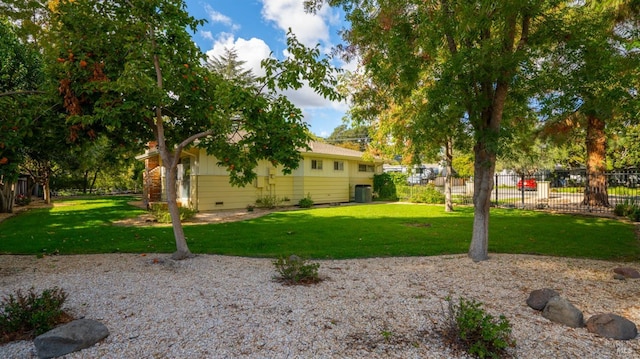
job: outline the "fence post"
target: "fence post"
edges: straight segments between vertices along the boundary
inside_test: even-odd
[[[525,207],[525,177],[523,172],[521,175],[521,203],[523,210]]]
[[[498,174],[495,174],[495,206],[498,206]]]

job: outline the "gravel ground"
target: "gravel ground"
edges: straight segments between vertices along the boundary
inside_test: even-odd
[[[109,328],[111,334],[96,346],[65,356],[69,358],[467,358],[445,347],[434,328],[441,320],[446,296],[473,298],[483,302],[485,310],[494,315],[504,314],[513,325],[513,335],[517,342],[514,354],[521,358],[640,358],[640,339],[618,341],[597,337],[583,328],[575,329],[550,322],[526,305],[525,301],[532,290],[548,287],[558,291],[583,311],[586,319],[597,313],[614,312],[640,324],[640,280],[613,280],[613,268],[626,264],[600,261],[513,255],[493,255],[489,261],[474,263],[463,255],[424,257],[319,261],[322,283],[306,286],[286,286],[272,279],[275,273],[271,260],[210,255],[202,255],[176,263],[163,254],[105,254],[45,257],[39,260],[33,256],[0,256],[0,295],[4,296],[18,289],[26,290],[33,286],[38,291],[55,286],[63,288],[69,295],[65,307],[73,316],[99,320]],[[31,340],[0,345],[0,358],[36,358],[36,352]]]

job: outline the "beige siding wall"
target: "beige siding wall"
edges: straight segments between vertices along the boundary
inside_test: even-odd
[[[346,159],[338,159],[327,156],[306,154],[299,167],[289,175],[283,175],[280,169],[276,169],[267,161],[260,162],[256,170],[258,176],[257,180],[243,188],[234,187],[229,184],[228,174],[225,169],[217,166],[217,159],[211,156],[207,156],[205,151],[200,151],[194,170],[198,177],[192,179],[193,198],[197,198],[196,207],[201,211],[244,208],[249,204],[253,204],[259,197],[268,196],[274,196],[281,200],[285,198],[290,199],[282,205],[296,205],[300,200],[309,194],[315,203],[349,202],[355,198],[355,186],[363,184],[372,185],[374,172],[359,172],[358,164],[373,164],[369,162]],[[312,169],[312,160],[322,160],[322,169]],[[335,170],[334,162],[342,162],[342,169]]]
[[[305,192],[304,196],[310,194],[313,201],[318,204],[322,203],[345,202],[349,201],[349,178],[311,177],[304,177],[304,188]]]
[[[373,188],[373,173],[370,178],[354,178],[350,179],[349,187],[349,191],[350,201],[354,201],[355,199],[355,189],[356,185],[369,185]]]
[[[369,185],[373,187],[373,176],[377,173],[381,173],[381,166],[374,166],[374,172],[361,172],[358,165],[373,165],[369,162],[359,161],[352,161],[351,164],[349,173],[350,179],[349,188],[349,192],[350,200],[355,200],[355,185]]]
[[[226,209],[244,208],[249,204],[253,204],[258,197],[262,195],[263,190],[256,188],[252,183],[244,187],[234,187],[230,185],[228,176],[216,176],[206,175],[204,176],[198,176],[198,201],[197,206],[198,210],[203,211]]]

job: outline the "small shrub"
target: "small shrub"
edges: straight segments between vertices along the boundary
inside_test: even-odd
[[[441,192],[433,184],[429,184],[423,187],[420,191],[413,194],[409,199],[410,202],[415,203],[440,204],[443,204],[445,201],[445,195]]]
[[[256,206],[259,208],[273,209],[279,206],[281,202],[282,201],[275,196],[268,195],[258,197],[255,202]]]
[[[306,263],[306,260],[295,255],[292,255],[287,258],[281,257],[274,261],[273,263],[279,276],[277,279],[287,284],[293,285],[300,284],[309,284],[316,283],[321,281],[318,274],[318,269],[320,265],[317,263]]]
[[[31,339],[52,329],[55,325],[70,321],[71,317],[61,309],[68,295],[60,288],[55,287],[52,289],[46,289],[39,295],[35,293],[32,287],[28,293],[24,294],[19,290],[13,295],[6,296],[2,299],[0,315],[0,344],[14,340],[18,340]]]
[[[150,211],[159,223],[171,223],[171,216],[165,203],[154,203],[151,207]],[[197,212],[195,209],[184,207],[179,207],[179,213],[181,221],[185,221],[189,220],[193,218]]]
[[[15,200],[15,204],[18,206],[25,206],[29,204],[31,202],[31,198],[22,194],[20,194],[16,196]]]
[[[613,212],[616,216],[625,217],[629,218],[632,221],[636,222],[640,221],[640,204],[636,204],[635,198],[630,198],[632,199],[627,198],[621,203],[616,204],[613,210]]]
[[[507,319],[501,314],[497,319],[487,313],[481,308],[482,303],[472,300],[460,298],[458,304],[455,304],[451,298],[445,298],[448,303],[446,312],[444,314],[444,327],[441,332],[446,342],[454,347],[463,349],[473,356],[480,358],[503,358],[509,356],[507,350],[510,347],[515,347],[515,341],[511,336],[511,325]]]
[[[311,197],[310,193],[308,193],[307,196],[301,199],[300,200],[298,204],[300,208],[310,208],[313,206],[314,202]]]

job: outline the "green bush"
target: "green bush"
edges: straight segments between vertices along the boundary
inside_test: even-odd
[[[310,193],[308,193],[307,196],[301,199],[300,200],[298,204],[300,208],[310,208],[313,206],[314,202],[311,197]]]
[[[402,173],[383,173],[374,175],[373,182],[373,190],[377,195],[378,198],[382,200],[397,200],[399,197],[397,193],[397,187],[402,186],[406,186],[407,180],[407,175]]]
[[[281,203],[282,201],[275,196],[267,195],[263,196],[260,196],[257,198],[255,203],[258,208],[262,208],[271,209],[278,207]]]
[[[413,193],[409,199],[410,202],[415,203],[439,204],[443,204],[445,201],[445,195],[441,192],[433,184],[429,184],[421,187],[414,187],[420,189]]]
[[[15,204],[18,206],[25,206],[31,203],[31,198],[22,194],[19,195],[15,197]]]
[[[287,284],[293,285],[300,284],[309,284],[316,283],[321,281],[318,274],[318,269],[320,265],[317,263],[306,263],[306,260],[295,255],[292,255],[287,258],[281,257],[274,261],[273,264],[276,268],[278,275],[277,279]]]
[[[613,210],[613,211],[616,216],[627,217],[631,220],[635,222],[640,221],[640,205],[636,204],[635,199],[626,199],[621,203],[617,203]]]
[[[445,299],[448,303],[447,311],[445,314],[445,323],[442,332],[444,339],[451,345],[457,348],[462,348],[470,354],[479,358],[502,358],[510,356],[506,349],[511,347],[515,347],[515,341],[511,336],[511,324],[502,314],[497,319],[486,313],[481,307],[483,304],[474,300],[469,300],[461,297],[456,305],[450,297]]]
[[[151,205],[150,211],[159,223],[171,223],[171,217],[167,207],[167,203],[155,203]],[[188,208],[184,207],[179,207],[179,213],[181,221],[185,221],[189,220],[193,218],[197,212],[195,209]]]
[[[70,317],[61,309],[68,295],[60,288],[55,287],[52,289],[46,289],[39,295],[35,293],[32,287],[28,293],[24,294],[19,290],[13,295],[6,296],[2,299],[0,315],[0,344],[14,340],[18,340],[31,339],[50,330],[56,325],[63,322],[67,322]]]

